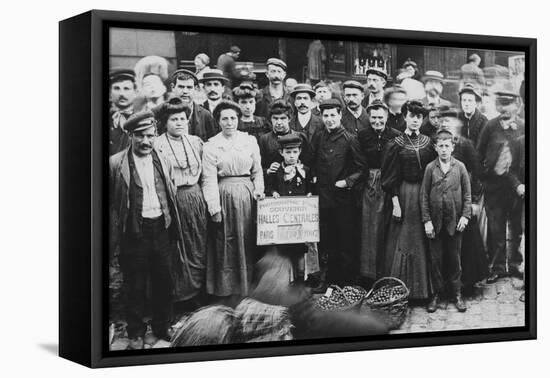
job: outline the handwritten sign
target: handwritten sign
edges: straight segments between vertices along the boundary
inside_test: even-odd
[[[257,221],[257,245],[288,244],[311,242],[319,242],[319,201],[317,196],[309,197],[282,197],[277,199],[267,198],[258,202]]]

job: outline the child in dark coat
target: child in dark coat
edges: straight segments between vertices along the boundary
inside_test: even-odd
[[[267,176],[266,189],[266,193],[274,198],[279,198],[282,196],[311,196],[313,187],[309,168],[304,165],[298,160],[301,152],[302,139],[297,135],[290,134],[279,138],[280,149],[279,152],[283,158],[283,162],[275,173]],[[292,262],[294,279],[300,278],[304,278],[304,255],[307,251],[308,247],[303,244],[285,244],[271,247],[267,253],[276,253],[288,257]]]
[[[462,233],[468,224],[472,212],[471,199],[471,187],[469,175],[463,163],[452,157],[454,142],[452,133],[447,130],[441,130],[436,133],[436,150],[439,157],[426,167],[420,195],[421,201],[421,212],[426,234],[429,239],[429,246],[431,258],[430,269],[433,287],[433,295],[428,307],[428,312],[435,312],[438,306],[439,299],[447,285],[451,286],[458,311],[464,312],[467,308],[462,298],[461,291],[462,284],[461,279],[461,253]]]

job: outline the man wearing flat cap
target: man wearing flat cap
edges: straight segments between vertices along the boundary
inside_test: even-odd
[[[523,259],[519,249],[521,238],[521,221],[522,203],[521,199],[525,193],[525,189],[515,171],[510,168],[512,164],[512,149],[514,144],[520,136],[524,135],[524,123],[519,117],[519,94],[512,90],[503,89],[495,92],[496,98],[496,108],[499,114],[496,118],[489,120],[480,135],[477,147],[482,164],[482,176],[485,192],[485,204],[488,221],[488,245],[491,275],[488,279],[488,283],[495,282],[500,277],[511,275],[520,277],[519,268]],[[507,254],[507,223],[510,228],[511,252]]]
[[[189,125],[189,134],[198,136],[204,141],[217,134],[220,130],[211,113],[207,110],[193,101],[195,93],[198,87],[199,82],[196,76],[191,71],[184,69],[179,69],[174,72],[171,77],[171,89],[172,95],[182,98],[186,104],[190,106],[192,110]],[[160,134],[165,130],[159,130]]]
[[[366,73],[367,79],[367,88],[368,94],[365,98],[362,105],[366,108],[369,104],[376,100],[384,101],[384,88],[387,82],[388,75],[383,69],[376,67],[372,67],[367,69]]]
[[[110,126],[109,131],[109,154],[112,155],[126,148],[129,142],[127,133],[124,127],[127,120],[134,112],[134,102],[136,95],[135,72],[131,69],[115,69],[110,74],[110,95],[111,107],[109,113]]]
[[[321,256],[328,256],[327,277],[328,282],[340,285],[354,284],[357,277],[357,255],[359,223],[357,217],[355,191],[362,181],[366,166],[356,136],[347,131],[342,125],[342,103],[336,99],[329,99],[320,104],[324,127],[315,134],[312,140],[312,157],[310,167],[316,180],[320,209],[320,240]]]
[[[430,70],[425,72],[423,79],[426,96],[421,100],[422,104],[426,107],[434,105],[437,106],[452,106],[451,102],[447,100],[442,98],[444,77],[442,73],[432,70]]]
[[[323,127],[323,123],[321,117],[313,114],[311,109],[312,107],[312,100],[315,95],[315,93],[309,84],[298,84],[290,94],[290,96],[293,102],[296,112],[293,118],[291,119],[290,124],[291,129],[305,134],[310,142],[315,132]]]
[[[460,107],[461,109],[459,117],[463,124],[462,133],[461,135],[471,140],[476,147],[479,139],[479,136],[486,125],[488,121],[487,117],[480,112],[478,108],[479,104],[481,104],[482,98],[479,89],[470,83],[466,83],[459,92]]]
[[[227,94],[226,86],[229,81],[222,71],[218,69],[210,69],[203,72],[203,74],[199,81],[203,86],[205,94],[206,92],[207,100],[201,105],[207,110],[212,113],[217,105],[223,100],[232,100],[232,96]]]
[[[354,80],[350,80],[343,83],[343,96],[346,106],[342,111],[342,118],[341,122],[344,128],[350,133],[355,136],[357,135],[359,131],[367,127],[368,127],[368,116],[365,110],[361,104],[362,104],[364,97],[364,89],[362,84]]]
[[[177,244],[183,240],[179,223],[172,169],[161,153],[157,152],[153,146],[156,135],[156,122],[152,111],[142,111],[131,116],[125,125],[130,137],[130,147],[110,157],[110,211],[110,252],[113,257],[118,257],[123,275],[123,287],[127,295],[125,304],[127,328],[131,349],[141,349],[147,326],[143,319],[145,315],[147,288],[147,282],[151,281],[152,321],[153,334],[158,338],[169,339],[167,332],[170,323],[172,294],[172,263],[179,258]]]
[[[235,80],[238,76],[238,72],[236,68],[236,60],[240,58],[241,49],[237,46],[233,45],[229,51],[219,56],[217,62],[217,68],[223,72],[226,77],[228,81],[228,87],[232,88]]]
[[[256,109],[256,115],[269,118],[269,109],[272,103],[276,100],[282,100],[288,103],[289,99],[289,93],[285,87],[284,82],[287,72],[287,65],[283,60],[276,58],[269,58],[266,63],[266,75],[269,82],[267,86],[260,91],[258,102]]]

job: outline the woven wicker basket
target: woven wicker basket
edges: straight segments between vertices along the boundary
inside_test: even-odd
[[[372,312],[382,314],[387,323],[388,327],[391,329],[399,328],[406,318],[408,307],[408,300],[410,292],[406,285],[400,280],[394,277],[383,277],[375,282],[371,289],[362,301],[361,312]],[[397,286],[402,286],[404,293],[398,297],[385,301],[378,301],[373,297],[379,290],[386,289],[390,289]]]
[[[332,289],[331,297],[335,292],[341,294],[344,299],[345,304],[339,307],[331,309],[327,311],[351,311],[360,312],[362,302],[365,297],[367,293],[366,290],[359,286],[352,286],[357,289],[363,292],[363,296],[358,300],[354,302],[345,294],[344,289],[337,285],[333,284],[328,287]],[[317,300],[318,303],[321,298]]]

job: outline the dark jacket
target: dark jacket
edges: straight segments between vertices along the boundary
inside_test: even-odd
[[[480,177],[481,171],[481,166],[479,156],[471,140],[464,137],[454,137],[454,150],[452,156],[464,164],[470,175],[471,186],[472,202],[477,204],[480,201],[482,193],[482,186]]]
[[[355,117],[346,106],[342,111],[342,120],[341,122],[343,127],[352,135],[356,136],[360,130],[364,129],[370,126],[369,118],[365,109],[361,106],[361,113],[359,118],[355,118]]]
[[[406,128],[406,122],[403,115],[401,113],[395,114],[388,112],[388,118],[386,123],[386,127],[390,127],[401,132],[404,132]]]
[[[297,170],[295,177],[288,181],[284,181],[284,164],[281,165],[275,174],[269,175],[266,184],[266,194],[271,195],[275,192],[279,193],[282,196],[304,196],[313,191],[313,184],[311,181],[312,178],[310,170],[307,166],[303,165],[304,175],[303,175]]]
[[[367,168],[366,163],[360,150],[359,144],[355,136],[350,133],[342,127],[330,132],[325,127],[314,135],[312,142],[312,175],[317,178],[317,191],[319,195],[321,208],[333,208],[345,206],[352,206],[354,200],[353,189],[361,186],[362,180]],[[340,180],[345,180],[347,184],[347,188],[336,188],[335,183]]]
[[[309,121],[304,128],[299,122],[297,114],[290,120],[290,128],[293,130],[304,133],[310,143],[315,132],[325,127],[324,126],[321,116],[317,116],[312,113],[311,117]]]
[[[427,165],[420,192],[422,223],[432,221],[435,233],[438,234],[444,226],[449,235],[454,235],[459,219],[463,216],[469,219],[472,213],[471,200],[470,182],[468,173],[463,163],[453,158],[450,159],[450,170],[446,173],[442,172],[439,158]]]
[[[123,239],[127,231],[127,223],[130,210],[129,206],[130,202],[130,167],[128,154],[131,154],[130,147],[110,157],[109,162],[109,187],[110,201],[109,205],[110,243],[110,254],[115,257],[119,254]],[[166,160],[160,152],[152,150],[160,162],[165,182],[166,193],[171,212],[174,216],[171,217],[172,230],[176,231],[179,247],[182,246],[183,239],[176,201],[176,188],[173,179],[173,174],[171,166]]]
[[[479,140],[479,137],[483,129],[487,125],[488,119],[477,109],[476,109],[471,119],[466,118],[464,112],[459,112],[459,118],[462,122],[463,126],[461,131],[463,136],[473,141],[474,146],[476,146]]]
[[[194,104],[189,125],[189,134],[198,136],[205,142],[210,138],[218,133],[220,130],[219,126],[215,120],[210,112],[198,104]]]
[[[512,143],[512,161],[511,170],[517,178],[520,184],[525,184],[525,163],[526,159],[525,150],[525,135],[522,135]]]
[[[358,139],[361,150],[366,160],[366,162],[369,168],[381,168],[383,153],[386,144],[402,133],[386,125],[380,134],[370,126],[360,131],[358,135]]]
[[[259,92],[257,100],[255,115],[259,116],[264,117],[269,120],[269,109],[272,103],[275,101],[271,95],[269,88],[269,84],[261,90]],[[283,97],[280,99],[288,103],[290,97],[285,87],[283,85]]]

